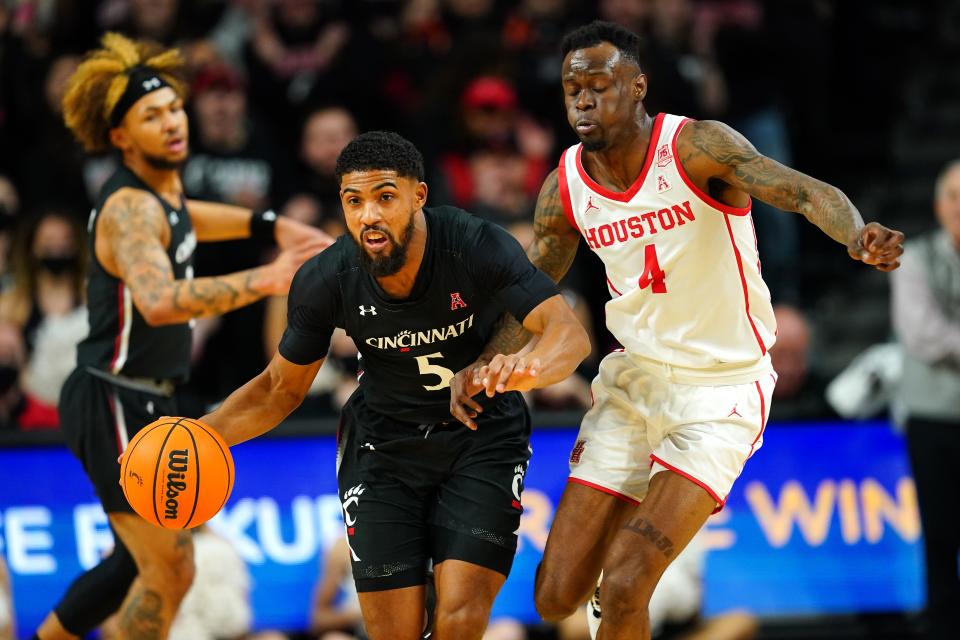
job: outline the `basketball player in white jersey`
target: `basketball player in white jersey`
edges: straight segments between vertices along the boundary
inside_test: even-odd
[[[647,603],[663,571],[724,501],[748,458],[760,448],[776,378],[768,354],[777,333],[768,290],[762,279],[751,215],[751,195],[784,210],[798,212],[844,246],[851,257],[885,272],[897,268],[903,235],[875,223],[864,224],[857,210],[841,191],[760,155],[746,139],[724,124],[662,114],[652,117],[643,108],[648,82],[639,65],[639,37],[615,25],[596,21],[569,34],[563,44],[562,84],[568,120],[582,142],[568,149],[540,192],[534,219],[536,236],[527,253],[539,268],[559,281],[572,263],[581,236],[605,264],[610,301],[606,305],[607,326],[625,348],[605,357],[593,385],[595,404],[585,417],[570,458],[571,475],[554,520],[536,582],[535,597],[538,611],[547,620],[565,619],[593,594],[601,571],[599,639],[650,638]],[[517,386],[520,379],[536,375],[521,357],[498,357],[462,371],[454,385],[450,410],[464,422],[480,409],[468,396],[484,387],[489,395]],[[506,323],[492,340],[488,353],[514,353],[528,338],[515,323]]]

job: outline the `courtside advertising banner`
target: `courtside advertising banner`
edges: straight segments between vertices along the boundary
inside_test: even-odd
[[[723,511],[711,518],[701,540],[708,550],[704,573],[706,612],[742,607],[763,616],[920,609],[922,601],[921,536],[914,485],[909,472],[902,438],[885,423],[819,423],[811,425],[767,425],[763,446],[747,464]],[[210,526],[231,540],[252,576],[251,598],[256,628],[301,629],[306,625],[313,588],[318,579],[323,551],[343,532],[342,506],[335,480],[335,445],[332,437],[259,439],[233,448],[237,475],[232,497]],[[96,563],[111,548],[112,538],[104,515],[78,462],[62,447],[27,447],[0,450],[0,465],[7,480],[0,484],[0,548],[11,574],[20,635],[28,637],[75,576]],[[531,623],[538,620],[533,604],[533,578],[566,480],[568,459],[577,439],[575,428],[559,426],[534,432],[532,461],[525,482],[519,549],[512,573],[495,605],[494,617],[510,616]]]

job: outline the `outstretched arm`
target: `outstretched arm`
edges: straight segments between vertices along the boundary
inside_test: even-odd
[[[209,425],[221,434],[228,445],[232,446],[260,435],[274,428],[300,405],[324,360],[322,359],[307,365],[297,365],[287,360],[277,352],[263,372],[235,391],[214,411],[202,417],[201,421]]]
[[[839,189],[783,165],[762,155],[740,134],[725,124],[714,121],[694,121],[686,124],[678,135],[677,144],[679,159],[685,171],[702,191],[707,192],[711,180],[717,180],[781,209],[799,213],[835,240],[845,245],[851,258],[862,261],[882,271],[890,271],[897,268],[902,250],[903,234],[873,222],[865,225],[859,211]]]
[[[198,241],[203,242],[213,242],[248,238],[251,234],[251,218],[254,212],[247,208],[223,203],[194,200],[188,200],[187,206]],[[306,243],[312,243],[318,252],[332,243],[333,239],[327,234],[320,230],[292,219],[277,215],[274,230],[274,238],[281,249],[293,248]]]
[[[152,195],[138,189],[122,189],[108,199],[97,219],[97,257],[109,273],[121,279],[130,290],[134,304],[150,325],[179,324],[194,318],[218,315],[249,304],[269,295],[286,293],[290,282],[299,265],[316,253],[314,246],[308,246],[296,251],[285,251],[273,262],[264,266],[221,276],[176,280],[166,247],[170,241],[170,232],[163,209]]]

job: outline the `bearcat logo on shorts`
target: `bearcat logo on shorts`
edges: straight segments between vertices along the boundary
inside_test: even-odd
[[[570,459],[570,464],[579,464],[581,459],[582,454],[585,448],[586,440],[577,440],[577,441],[571,452]]]
[[[167,474],[166,491],[166,497],[164,519],[176,519],[178,514],[180,493],[188,487],[184,481],[188,467],[188,450],[173,450],[169,451],[167,467],[171,471]]]
[[[512,482],[512,490],[514,498],[512,501],[512,507],[522,511],[521,496],[523,489],[523,482],[527,468],[526,464],[520,464],[515,467],[514,472],[514,476]]]

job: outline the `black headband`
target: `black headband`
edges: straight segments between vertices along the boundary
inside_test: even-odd
[[[129,78],[127,86],[111,112],[109,120],[111,127],[118,127],[128,110],[142,97],[154,91],[170,86],[155,69],[140,64],[125,71]]]

